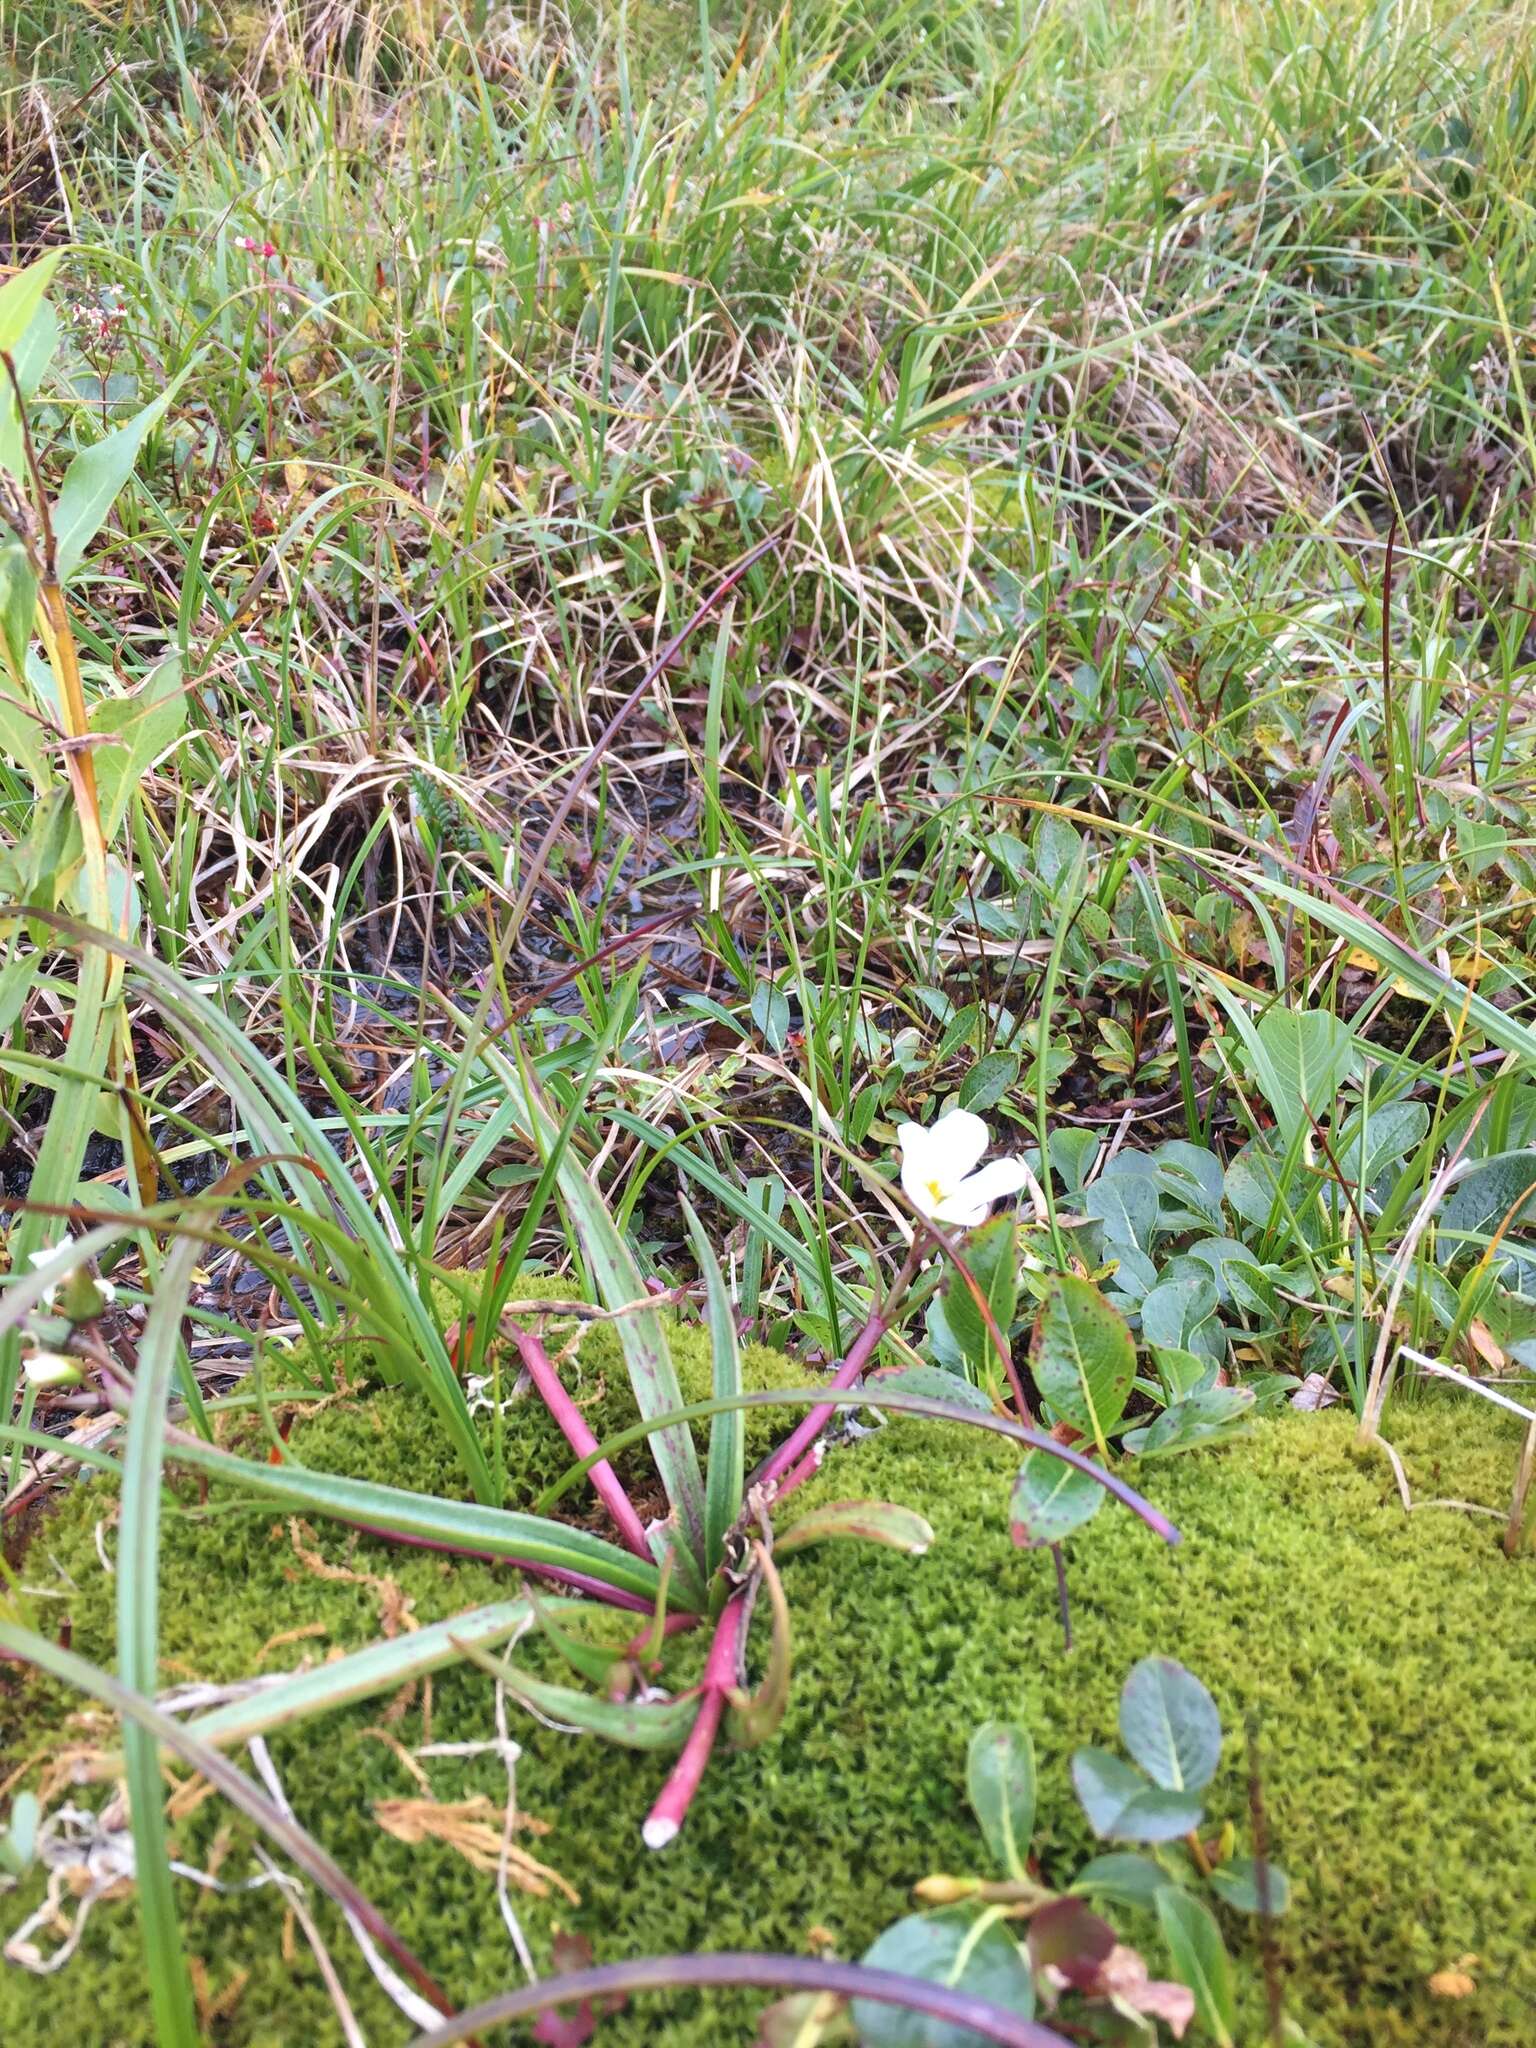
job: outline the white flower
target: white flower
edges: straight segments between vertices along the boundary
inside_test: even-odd
[[[73,1246],[74,1240],[67,1232],[58,1245],[46,1246],[30,1254],[30,1263],[36,1267],[47,1267]],[[52,1306],[56,1298],[59,1286],[73,1269],[67,1267],[58,1280],[51,1283],[44,1291],[42,1298],[45,1305]]]
[[[901,1159],[900,1179],[903,1190],[920,1213],[931,1220],[967,1228],[983,1222],[993,1202],[1017,1192],[1029,1181],[1028,1167],[1019,1159],[1002,1158],[980,1168],[979,1163],[992,1138],[987,1126],[979,1116],[959,1108],[944,1115],[929,1129],[907,1121],[897,1127]]]
[[[70,1292],[83,1277],[89,1291],[78,1294],[71,1319],[76,1321],[91,1320],[117,1298],[114,1284],[92,1274],[87,1266],[76,1264],[68,1267],[60,1277],[45,1288],[42,1299],[45,1306],[54,1307],[64,1290],[66,1305],[70,1300]],[[74,1248],[75,1241],[67,1232],[58,1245],[32,1252],[29,1259],[33,1265],[42,1268],[50,1266],[61,1256]],[[71,1309],[67,1304],[63,1313],[71,1316]]]
[[[82,1376],[79,1362],[64,1354],[46,1350],[36,1350],[26,1357],[23,1363],[23,1372],[28,1384],[38,1388],[54,1388],[79,1384]]]

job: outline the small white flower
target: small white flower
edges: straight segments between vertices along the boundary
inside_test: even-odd
[[[943,1116],[929,1129],[907,1121],[897,1127],[901,1159],[900,1179],[903,1190],[920,1213],[931,1220],[967,1228],[983,1222],[993,1202],[1018,1192],[1029,1181],[1028,1169],[1022,1160],[1002,1157],[981,1168],[979,1163],[992,1140],[986,1123],[972,1112],[956,1109]]]
[[[30,1254],[30,1263],[36,1267],[48,1267],[62,1254],[72,1248],[74,1240],[67,1232],[58,1245],[44,1247]],[[44,1291],[42,1299],[46,1305],[52,1306],[56,1298],[59,1286],[68,1278],[72,1268],[66,1268],[58,1279],[51,1283]]]
[[[65,1297],[64,1314],[71,1315],[70,1292],[83,1277],[90,1290],[75,1306],[72,1321],[90,1320],[117,1297],[114,1284],[93,1275],[87,1266],[75,1264],[68,1267],[59,1278],[45,1288],[42,1299],[45,1306],[52,1307],[58,1303],[62,1291]],[[74,1248],[75,1241],[67,1232],[58,1244],[30,1253],[30,1261],[35,1267],[47,1267]]]
[[[36,1350],[26,1357],[23,1363],[24,1377],[31,1386],[39,1388],[53,1388],[78,1385],[82,1376],[79,1362],[64,1354],[46,1350]]]

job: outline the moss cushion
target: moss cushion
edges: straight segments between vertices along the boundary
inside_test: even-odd
[[[1494,1519],[1430,1506],[1404,1515],[1388,1465],[1358,1456],[1338,1412],[1263,1423],[1242,1443],[1163,1463],[1135,1475],[1186,1540],[1176,1552],[1121,1510],[1107,1510],[1069,1547],[1075,1647],[1064,1655],[1048,1558],[1012,1550],[1005,1529],[1012,1454],[999,1439],[908,1420],[842,1447],[802,1498],[886,1498],[918,1507],[938,1540],[922,1559],[836,1543],[785,1559],[794,1622],[794,1689],[781,1733],[747,1753],[720,1751],[680,1840],[658,1857],[641,1848],[640,1827],[667,1761],[518,1719],[519,1805],[551,1825],[522,1840],[581,1893],[581,1905],[518,1898],[518,1914],[541,1968],[557,1926],[584,1934],[599,1961],[691,1948],[747,1947],[859,1956],[929,1872],[981,1865],[979,1839],[963,1795],[965,1746],[984,1717],[1022,1717],[1033,1733],[1041,1765],[1038,1848],[1047,1878],[1064,1884],[1095,1847],[1071,1795],[1067,1760],[1090,1742],[1114,1746],[1118,1689],[1133,1662],[1150,1652],[1189,1664],[1217,1696],[1228,1733],[1227,1757],[1208,1799],[1246,1833],[1246,1783],[1238,1730],[1256,1715],[1273,1852],[1290,1872],[1296,1900],[1280,1927],[1289,2013],[1315,2048],[1528,2048],[1536,2040],[1536,1562],[1503,1558]],[[507,1595],[512,1575],[380,1544],[341,1528],[296,1533],[271,1511],[187,1488],[163,1530],[162,1646],[164,1681],[226,1680],[359,1646],[378,1634],[387,1596],[366,1575],[387,1576],[423,1623]],[[374,1700],[272,1739],[271,1753],[297,1815],[381,1907],[453,1996],[466,2004],[520,1980],[490,1878],[432,1839],[409,1845],[385,1831],[374,1802],[417,1796],[405,1763],[378,1731],[391,1703]],[[220,1894],[177,1880],[189,1951],[209,2003],[208,2039],[229,2048],[332,2044],[342,2038],[305,1940],[274,1889]],[[154,2039],[132,1902],[97,1906],[80,1952],[57,1976],[0,1968],[0,2038],[140,2046]],[[306,1463],[398,1484],[463,1492],[424,1406],[401,1390],[333,1407],[299,1425],[292,1441]],[[87,1658],[110,1664],[114,1585],[102,1568],[116,1497],[100,1478],[77,1488],[33,1544],[23,1581],[52,1631],[65,1612]],[[1480,1406],[1435,1404],[1398,1413],[1393,1431],[1417,1496],[1494,1504],[1508,1496],[1519,1425]],[[602,2023],[606,2048],[676,2043],[678,2048],[751,2041],[755,1995],[647,2000]],[[62,1718],[76,1703],[40,1683],[0,1688],[0,1748],[7,1768],[60,1745]],[[174,1828],[180,1857],[231,1880],[250,1870],[247,1830],[213,1799],[194,1807]],[[440,1675],[432,1687],[430,1740],[485,1742],[493,1735],[491,1680],[478,1670]],[[410,2030],[373,1985],[339,1919],[324,1899],[310,1901],[371,2043],[401,2040]],[[524,1504],[567,1458],[532,1404],[507,1417],[515,1497]],[[582,1351],[580,1392],[602,1433],[628,1412],[616,1348],[605,1332]],[[425,1759],[440,1801],[487,1795],[499,1813],[506,1777],[495,1757]],[[1264,2038],[1249,1924],[1224,1914],[1245,1989],[1245,2042]],[[9,1936],[42,1895],[37,1875],[0,1899],[0,1937]],[[708,1382],[701,1338],[679,1331],[685,1386]],[[396,1743],[424,1741],[420,1695],[384,1730]],[[749,1377],[761,1386],[800,1377],[781,1358],[749,1354]],[[1476,1988],[1460,1998],[1437,1996],[1432,1975],[1459,1970]],[[678,1646],[668,1664],[680,1685],[696,1667],[697,1647]],[[1162,1967],[1156,1934],[1118,1916]],[[319,1576],[314,1547],[356,1578]]]

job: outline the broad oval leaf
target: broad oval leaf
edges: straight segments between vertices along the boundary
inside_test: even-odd
[[[1226,1905],[1246,1913],[1265,1912],[1272,1916],[1285,1912],[1291,1902],[1289,1881],[1284,1871],[1271,1862],[1264,1867],[1262,1886],[1260,1880],[1260,1867],[1255,1859],[1238,1856],[1211,1872],[1210,1887]]]
[[[1196,1793],[1210,1782],[1220,1762],[1222,1736],[1219,1712],[1210,1693],[1196,1677],[1174,1659],[1153,1656],[1138,1662],[1129,1675],[1122,1692],[1119,1714],[1120,1733],[1130,1753],[1154,1781],[1167,1792]]]
[[[1028,1731],[1015,1723],[987,1722],[978,1727],[972,1737],[967,1754],[967,1793],[991,1854],[1006,1876],[1024,1882],[1036,1807],[1036,1774],[1033,1747]]]
[[[1351,1028],[1330,1011],[1271,1008],[1256,1025],[1256,1047],[1250,1042],[1257,1077],[1287,1144],[1300,1131],[1309,1130],[1313,1121],[1326,1125],[1334,1121],[1335,1098],[1355,1063],[1357,1048]]]
[[[1191,1343],[1192,1336],[1212,1314],[1218,1303],[1218,1288],[1214,1275],[1204,1270],[1181,1277],[1163,1279],[1146,1293],[1140,1305],[1143,1333],[1148,1343],[1169,1348],[1194,1348]]]
[[[987,1413],[993,1413],[993,1404],[986,1392],[958,1373],[940,1366],[918,1365],[895,1372],[881,1373],[868,1383],[872,1390],[883,1390],[916,1395]]]
[[[1045,1453],[1033,1450],[1027,1453],[1015,1480],[1010,1505],[1010,1524],[1013,1543],[1022,1548],[1036,1548],[1058,1543],[1093,1517],[1105,1497],[1103,1488],[1087,1474]]]
[[[997,1919],[961,1907],[928,1915],[910,1915],[886,1930],[862,1958],[865,1964],[971,1993],[1023,2018],[1034,2016],[1034,1979],[1019,1945]],[[989,2048],[983,2037],[973,2029],[866,2000],[852,2000],[853,2024],[863,2048]]]
[[[1123,1449],[1142,1457],[1173,1454],[1240,1431],[1257,1404],[1253,1389],[1248,1387],[1213,1387],[1199,1390],[1167,1408],[1147,1427],[1126,1433],[1122,1440]]]
[[[0,1869],[18,1878],[25,1873],[33,1857],[41,1811],[37,1795],[29,1790],[15,1795],[7,1825],[0,1827]]]
[[[1102,1175],[1085,1189],[1080,1203],[1084,1214],[1101,1225],[1107,1255],[1112,1255],[1115,1248],[1126,1246],[1144,1250],[1157,1222],[1159,1203],[1159,1190],[1151,1178],[1127,1174],[1114,1176]]]
[[[769,982],[759,982],[752,996],[750,1010],[752,1021],[771,1049],[776,1052],[782,1051],[787,1041],[791,1020],[789,996]]]
[[[137,691],[129,695],[102,698],[93,706],[90,723],[92,735],[110,742],[94,750],[103,835],[111,839],[126,812],[132,796],[155,761],[177,742],[185,722],[185,701],[179,660],[173,657],[158,664]]]
[[[1198,1900],[1178,1887],[1167,1886],[1156,1895],[1155,1905],[1176,1975],[1194,1995],[1197,2017],[1222,2048],[1233,2048],[1236,2020],[1231,1968],[1220,1931],[1210,1911]]]
[[[1392,1100],[1366,1112],[1357,1110],[1348,1120],[1333,1150],[1345,1180],[1362,1187],[1369,1187],[1386,1169],[1397,1165],[1421,1144],[1429,1129],[1430,1115],[1425,1103]]]
[[[1106,1900],[1117,1905],[1137,1907],[1153,1905],[1157,1892],[1170,1884],[1169,1874],[1150,1858],[1133,1852],[1116,1851],[1094,1858],[1080,1870],[1071,1887],[1071,1891]]]
[[[1210,1148],[1179,1139],[1170,1139],[1159,1145],[1151,1155],[1156,1167],[1156,1182],[1164,1192],[1196,1214],[1214,1222],[1220,1219],[1224,1172],[1220,1159]],[[1173,1219],[1165,1212],[1159,1219],[1163,1227],[1168,1228]]]
[[[1474,1239],[1490,1234],[1512,1214],[1517,1221],[1528,1221],[1536,1204],[1536,1149],[1498,1153],[1475,1163],[1455,1184],[1441,1207],[1440,1228],[1446,1237],[1466,1235]],[[1464,1252],[1468,1247],[1457,1243],[1453,1249]]]
[[[996,1218],[970,1234],[962,1251],[965,1265],[987,1303],[1004,1343],[1008,1341],[1017,1301],[1017,1253],[1015,1220],[1010,1214]],[[969,1363],[983,1369],[999,1364],[997,1346],[963,1274],[952,1269],[944,1297],[946,1321]]]
[[[1135,1368],[1135,1345],[1124,1318],[1089,1281],[1065,1273],[1051,1278],[1035,1333],[1032,1367],[1043,1401],[1053,1417],[1096,1439],[1109,1436],[1121,1419],[1133,1383]]]
[[[63,252],[55,248],[33,263],[11,275],[0,289],[0,349],[14,355],[37,315],[53,272]]]
[[[913,1510],[897,1504],[878,1501],[854,1500],[828,1503],[809,1512],[774,1540],[776,1557],[828,1540],[864,1540],[883,1544],[918,1557],[930,1549],[934,1534],[931,1524]]]
[[[1309,1224],[1308,1187],[1298,1164],[1287,1170],[1283,1155],[1276,1148],[1273,1132],[1261,1132],[1247,1143],[1228,1163],[1224,1180],[1224,1196],[1229,1207],[1245,1221],[1263,1231],[1284,1219],[1287,1209]]]
[[[1171,1792],[1148,1784],[1143,1775],[1114,1754],[1091,1746],[1074,1753],[1071,1768],[1075,1789],[1094,1832],[1104,1839],[1153,1843],[1180,1838],[1198,1825],[1202,1812],[1201,1802],[1194,1795]]]
[[[32,398],[58,346],[59,322],[52,306],[44,302],[36,311],[18,342],[11,347],[14,386],[9,375],[0,380],[0,471],[22,479],[27,469],[17,392],[23,404]],[[20,276],[0,289],[0,308],[12,286],[21,282]],[[0,312],[0,331],[5,327],[4,316]]]
[[[964,1077],[957,1092],[960,1107],[982,1113],[993,1108],[1016,1083],[1021,1065],[1018,1056],[1008,1052],[994,1050],[983,1055]]]

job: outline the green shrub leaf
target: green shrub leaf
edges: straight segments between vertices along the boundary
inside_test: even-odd
[[[1301,1011],[1278,1007],[1269,1010],[1256,1026],[1257,1052],[1255,1059],[1256,1074],[1287,1144],[1298,1131],[1310,1129],[1310,1119],[1326,1125],[1332,1121],[1336,1098],[1355,1061],[1356,1044],[1348,1025],[1328,1011]]]
[[[1193,1795],[1171,1792],[1148,1784],[1142,1774],[1113,1753],[1090,1746],[1074,1753],[1071,1766],[1074,1786],[1092,1828],[1101,1838],[1152,1843],[1177,1839],[1197,1826],[1202,1815],[1201,1803]]]
[[[1121,1418],[1135,1375],[1135,1347],[1127,1322],[1090,1282],[1073,1275],[1057,1275],[1051,1279],[1036,1329],[1032,1365],[1041,1396],[1054,1420],[1067,1423],[1102,1444]]]
[[[1026,2018],[1034,2016],[1033,1976],[1018,1944],[998,1920],[963,1908],[927,1915],[910,1915],[884,1931],[862,1959],[865,1964],[967,1992]],[[857,1998],[852,2003],[853,2024],[863,2048],[985,2048],[981,2037],[972,2029]]]
[[[1012,1216],[1004,1214],[971,1233],[963,1253],[968,1270],[986,1300],[1001,1335],[1007,1340],[1015,1313],[1017,1296],[1016,1226]],[[980,1369],[997,1363],[997,1348],[969,1286],[959,1271],[951,1272],[944,1299],[947,1323],[968,1361]]]
[[[1255,1406],[1256,1396],[1250,1387],[1213,1387],[1194,1392],[1162,1412],[1147,1427],[1126,1433],[1122,1440],[1123,1449],[1142,1457],[1174,1454],[1228,1434],[1244,1425]]]
[[[1155,1905],[1176,1975],[1195,1994],[1197,2018],[1223,2048],[1233,2048],[1236,2017],[1230,1964],[1218,1926],[1210,1912],[1201,1902],[1177,1887],[1168,1886],[1157,1893]]]
[[[1131,1671],[1122,1692],[1119,1716],[1120,1733],[1130,1753],[1154,1781],[1167,1792],[1196,1793],[1210,1782],[1220,1761],[1222,1736],[1219,1712],[1209,1692],[1183,1665],[1165,1656],[1142,1659]]]
[[[162,393],[134,417],[73,457],[60,486],[53,516],[55,543],[55,575],[63,585],[81,561],[131,474],[144,440],[166,411],[186,374],[185,369]]]
[[[1153,1905],[1157,1892],[1170,1883],[1169,1874],[1151,1858],[1132,1852],[1109,1852],[1093,1859],[1079,1871],[1070,1890],[1124,1906],[1140,1907]]]
[[[1213,1870],[1209,1881],[1212,1889],[1224,1903],[1241,1912],[1256,1913],[1264,1911],[1274,1916],[1286,1911],[1290,1903],[1290,1885],[1285,1872],[1272,1863],[1267,1865],[1261,1893],[1258,1863],[1253,1858],[1237,1857]]]
[[[967,1792],[993,1859],[1008,1877],[1024,1882],[1036,1807],[1036,1774],[1033,1746],[1027,1730],[1016,1724],[990,1721],[979,1726],[971,1738],[967,1759]]]
[[[1057,1543],[1092,1518],[1105,1496],[1102,1488],[1087,1474],[1046,1453],[1032,1450],[1026,1454],[1015,1481],[1009,1510],[1013,1543],[1024,1548],[1038,1548]]]

